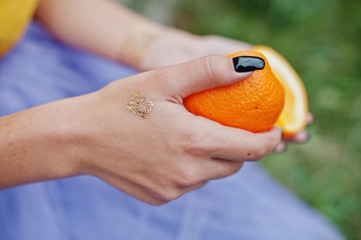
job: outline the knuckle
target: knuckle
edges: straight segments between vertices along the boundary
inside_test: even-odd
[[[150,75],[151,76],[147,79],[151,79],[151,83],[159,90],[160,89],[164,89],[164,87],[169,85],[170,83],[170,78],[171,80],[170,74],[169,74],[167,69],[156,69],[149,73]]]
[[[179,172],[175,177],[175,182],[177,186],[182,187],[187,187],[192,186],[200,182],[200,176],[195,166],[191,166],[184,169],[179,171]]]
[[[160,189],[159,195],[160,197],[159,202],[161,203],[165,203],[176,199],[183,195],[183,192],[179,189],[171,187],[167,187],[169,188],[165,188],[161,190]]]
[[[216,151],[216,147],[215,143],[211,141],[211,139],[207,133],[206,133],[198,131],[196,127],[192,129],[187,129],[179,133],[179,141],[181,145],[182,150],[187,154],[194,157],[200,157],[209,156]]]
[[[235,162],[231,161],[227,161],[221,164],[214,173],[215,173],[214,178],[223,178],[234,174],[239,171],[243,164],[243,161]],[[224,161],[223,159],[222,161]]]
[[[212,151],[213,153],[212,147],[208,144],[203,142],[197,141],[189,141],[191,142],[184,143],[184,151],[192,156],[198,157],[209,156]]]
[[[281,133],[277,134],[272,134],[271,139],[270,137],[270,142],[273,143],[274,147],[275,146],[281,142],[282,140],[282,133],[283,132],[279,131]]]
[[[207,75],[209,79],[215,80],[219,79],[217,77],[217,65],[218,67],[217,61],[218,63],[217,59],[220,57],[217,55],[209,55],[199,59],[200,69],[204,69],[202,70],[206,71],[206,75]]]

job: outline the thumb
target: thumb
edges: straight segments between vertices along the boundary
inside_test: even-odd
[[[162,79],[167,79],[166,87],[169,94],[176,94],[183,98],[198,92],[218,87],[231,85],[251,76],[254,70],[264,69],[264,60],[260,58],[251,56],[244,56],[233,58],[231,58],[219,55],[210,55],[181,64],[168,67],[162,69],[163,73],[168,76]]]

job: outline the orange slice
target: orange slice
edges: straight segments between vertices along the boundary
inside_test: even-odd
[[[306,120],[308,112],[308,100],[307,95],[304,84],[296,72],[286,59],[273,49],[269,47],[265,46],[254,46],[253,50],[259,51],[265,56],[269,63],[271,67],[272,72],[278,79],[283,86],[285,90],[285,100],[283,108],[281,113],[278,119],[274,125],[282,128],[284,133],[284,138],[288,138],[298,132],[304,129],[306,125]]]

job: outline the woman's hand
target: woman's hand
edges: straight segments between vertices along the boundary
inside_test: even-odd
[[[163,28],[161,31],[157,32],[157,35],[152,37],[150,42],[141,54],[141,58],[137,67],[142,70],[150,70],[170,65],[178,64],[211,54],[219,54],[225,56],[234,52],[249,49],[251,49],[251,45],[246,43],[234,40],[219,36],[212,35],[206,36],[199,36],[171,28]]]
[[[215,55],[206,57],[182,64],[148,72],[114,82],[97,92],[74,100],[69,99],[69,107],[73,106],[71,112],[72,119],[69,123],[69,135],[72,141],[71,145],[74,152],[74,162],[79,163],[79,173],[86,174],[91,174],[100,178],[119,189],[147,203],[158,205],[177,198],[187,192],[202,186],[209,180],[225,177],[238,171],[241,167],[243,161],[255,161],[273,151],[281,139],[281,130],[276,128],[268,132],[256,134],[244,130],[227,127],[204,118],[195,116],[187,111],[183,106],[182,99],[196,92],[215,87],[233,84],[251,75],[251,73],[235,73],[231,59],[221,56]],[[146,119],[130,111],[126,107],[131,97],[132,92],[136,92],[144,96],[153,103],[153,108]]]
[[[218,36],[213,35],[201,37],[182,31],[170,28],[165,28],[161,34],[153,38],[150,45],[143,52],[141,60],[139,63],[138,68],[145,70],[149,70],[180,63],[211,54],[219,54],[225,56],[231,53],[252,48],[252,45],[247,43]],[[306,130],[302,130],[290,138],[287,142],[300,143],[305,142],[310,138]],[[286,148],[286,142],[284,141],[279,144],[275,150],[277,152],[283,152]],[[310,112],[307,117],[307,124],[311,124],[313,120],[313,116]]]
[[[27,183],[84,174],[90,174],[98,177],[119,189],[147,203],[158,205],[177,198],[187,192],[202,186],[209,180],[225,177],[236,172],[241,168],[243,161],[256,161],[274,150],[281,140],[281,130],[275,128],[268,132],[254,134],[243,130],[227,127],[207,119],[195,116],[187,111],[182,104],[184,97],[203,90],[235,83],[249,77],[252,73],[235,73],[231,58],[215,55],[197,59],[187,63],[147,72],[114,82],[95,93],[62,100],[40,106],[12,115],[0,118],[0,176],[0,188],[4,188]],[[127,106],[133,92],[137,92],[153,103],[153,108],[146,119],[128,110]],[[146,110],[145,105],[139,104],[140,109]]]
[[[287,148],[286,144],[287,142],[292,143],[303,143],[308,141],[310,137],[306,130],[305,129],[293,135],[288,139],[286,141],[282,141],[275,149],[275,152],[284,152]],[[313,116],[312,113],[309,112],[306,119],[307,125],[308,125],[312,124],[313,120]]]

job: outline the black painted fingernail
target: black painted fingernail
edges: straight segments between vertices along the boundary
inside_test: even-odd
[[[264,60],[262,58],[251,56],[238,56],[240,57],[235,57],[232,59],[233,61],[234,68],[236,72],[247,72],[256,70],[260,70],[264,68],[265,64]]]

